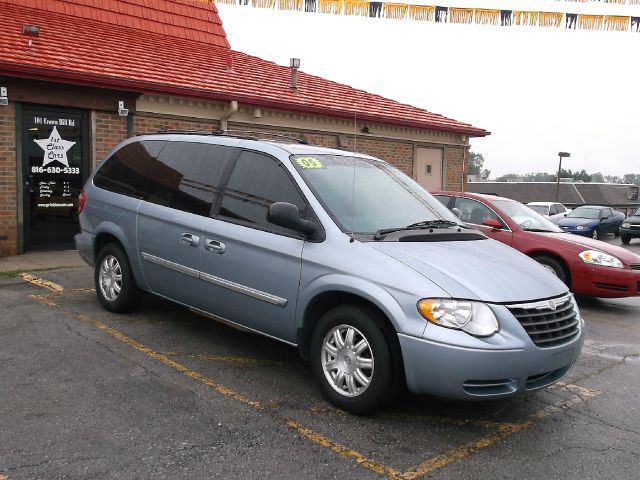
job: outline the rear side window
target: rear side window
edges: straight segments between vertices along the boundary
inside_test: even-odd
[[[156,157],[164,145],[164,141],[142,141],[128,144],[121,148],[106,160],[94,176],[93,183],[98,187],[113,192],[137,198],[142,198],[145,187],[147,173],[154,169]]]
[[[232,165],[232,160],[237,154],[237,148],[205,143],[181,142],[166,142],[165,146],[158,158],[157,166],[148,173],[148,181],[145,192],[147,201],[198,215],[210,216],[212,205],[216,203],[220,195],[223,181]]]
[[[260,229],[275,230],[282,229],[267,221],[267,210],[274,202],[287,202],[298,206],[303,216],[306,212],[304,199],[283,167],[273,159],[265,155],[254,152],[244,151],[240,156],[229,179],[220,208],[220,215]]]
[[[502,225],[502,222],[492,210],[483,204],[475,200],[457,197],[456,200],[456,206],[461,212],[461,218],[464,222],[472,224],[481,225],[485,219],[493,219],[498,220]]]

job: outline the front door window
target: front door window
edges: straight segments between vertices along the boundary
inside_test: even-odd
[[[41,108],[24,108],[22,117],[23,129],[23,156],[24,242],[26,250],[56,249],[73,248],[73,237],[79,230],[77,211],[78,196],[88,172],[86,114],[80,111],[60,110]]]

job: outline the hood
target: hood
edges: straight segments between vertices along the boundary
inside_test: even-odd
[[[565,217],[560,220],[556,223],[560,226],[570,227],[574,227],[580,225],[585,226],[589,224],[595,224],[600,221],[596,219],[590,219],[574,217]]]
[[[640,264],[640,255],[620,246],[614,245],[598,240],[569,233],[536,233],[536,235],[554,239],[574,246],[576,253],[589,249],[596,250],[616,257],[626,264]]]
[[[426,277],[455,298],[477,300],[496,303],[524,302],[558,296],[569,291],[566,286],[544,267],[518,251],[491,239],[471,241],[435,242],[369,242],[368,245],[392,257]]]
[[[636,215],[633,215],[628,217],[623,220],[623,223],[626,222],[634,224],[640,224],[640,216]]]

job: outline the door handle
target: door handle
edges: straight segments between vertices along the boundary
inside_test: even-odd
[[[210,239],[206,239],[204,248],[208,251],[214,253],[221,254],[225,253],[226,248],[224,243],[223,243],[219,241]]]
[[[182,245],[189,246],[197,247],[199,244],[199,236],[189,233],[184,233],[183,232],[180,238],[180,242]]]

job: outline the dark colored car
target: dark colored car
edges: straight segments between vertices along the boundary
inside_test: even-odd
[[[598,239],[607,233],[619,234],[619,229],[626,216],[610,207],[585,205],[577,208],[572,211],[564,218],[557,222],[558,226],[564,231],[578,235],[587,236]]]
[[[625,219],[621,225],[619,230],[621,238],[622,244],[629,244],[632,238],[640,238],[640,208],[632,215]]]
[[[549,220],[519,202],[501,197],[468,193],[452,192],[431,192],[439,201],[459,215],[464,222],[480,230],[489,237],[506,244],[529,256],[547,268],[567,284],[573,293],[599,297],[620,298],[640,295],[640,256],[622,247],[613,245],[594,239],[567,234]]]

